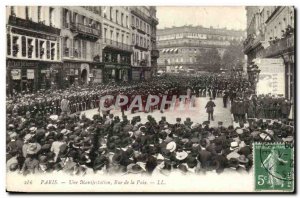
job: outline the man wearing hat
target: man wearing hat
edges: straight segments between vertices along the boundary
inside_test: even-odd
[[[208,121],[212,120],[213,122],[214,118],[213,117],[214,107],[216,107],[215,103],[211,100],[213,100],[211,97],[210,99],[207,103],[205,107],[208,114]]]

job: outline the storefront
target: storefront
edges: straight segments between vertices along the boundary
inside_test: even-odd
[[[152,75],[151,68],[152,67],[132,67],[131,79],[136,81],[141,80],[146,80],[150,79]]]
[[[103,80],[103,76],[104,64],[102,63],[94,63],[91,65],[90,78],[90,82],[94,84],[99,84],[104,82]]]
[[[61,77],[60,73],[61,73],[62,64],[58,62],[35,61],[29,60],[21,60],[7,59],[7,82],[10,93],[16,92],[20,92],[31,93],[36,91],[41,90],[60,87],[61,83]]]
[[[103,77],[104,82],[125,82],[130,80],[129,76],[130,74],[130,67],[126,65],[118,65],[106,64],[104,68],[104,79]]]
[[[90,65],[89,63],[75,62],[70,62],[66,61],[63,63],[64,77],[64,81],[65,87],[68,87],[74,85],[81,85],[88,84],[90,80]]]

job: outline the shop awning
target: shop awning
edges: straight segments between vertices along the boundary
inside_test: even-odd
[[[175,69],[178,69],[178,66],[175,66]]]
[[[178,48],[177,48],[173,50],[175,51],[174,52],[178,53],[176,52],[178,52]]]
[[[173,52],[174,50],[175,49],[170,49],[170,52]]]
[[[171,49],[166,49],[166,53],[168,53],[170,50]]]
[[[162,53],[165,53],[166,51],[166,49],[164,49],[163,48]]]
[[[183,66],[180,66],[180,69],[183,69]]]

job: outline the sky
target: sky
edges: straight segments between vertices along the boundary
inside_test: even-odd
[[[159,23],[158,28],[160,29],[168,27],[189,25],[196,26],[201,25],[205,27],[213,26],[215,28],[222,28],[226,27],[227,29],[244,30],[246,29],[246,12],[245,7],[237,7],[239,6],[231,7],[203,7],[205,6],[197,7],[192,7],[173,6],[169,7],[161,6],[157,6],[157,18],[159,19]]]

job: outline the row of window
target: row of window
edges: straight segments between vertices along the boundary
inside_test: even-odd
[[[256,34],[260,33],[265,34],[265,36],[266,40],[270,40],[279,39],[285,34],[288,27],[294,27],[294,8],[289,6],[283,7],[283,9],[276,15],[273,16],[276,17],[271,20],[269,18],[275,10],[276,10],[276,6],[267,6],[258,12],[259,13],[254,14],[249,24],[248,28],[248,32]],[[266,25],[266,21],[269,19],[269,21]]]
[[[112,40],[123,43],[124,44],[128,44],[128,45],[130,44],[129,40],[129,36],[127,34],[126,37],[123,33],[119,34],[121,33],[117,31],[115,32],[112,30],[110,30],[110,33],[109,33],[107,28],[104,28],[104,32],[103,37],[105,41],[107,39]]]
[[[109,9],[106,6],[104,9],[104,14],[103,16],[116,23],[124,27],[129,27],[128,20],[129,20],[128,15],[124,14],[123,12],[119,12],[119,10],[117,9],[114,10],[113,7],[109,7]],[[108,17],[108,13],[107,15],[108,9],[109,11],[109,18]]]
[[[58,50],[56,41],[52,41],[25,36],[18,35],[14,34],[12,35],[8,34],[7,37],[7,55],[10,56],[18,58],[26,58],[44,60],[57,60],[59,57],[57,52]]]
[[[195,63],[197,62],[196,57],[177,57],[175,58],[161,59],[160,57],[158,60],[158,64],[161,65],[175,64],[178,63]]]
[[[13,16],[19,16],[22,18],[40,23],[44,23],[45,25],[54,26],[55,26],[55,8],[51,7],[39,6],[10,6],[10,15]]]
[[[151,32],[150,25],[141,19],[132,15],[131,18],[132,16],[131,21],[132,19],[131,23],[132,21],[132,26],[143,31],[147,34],[150,34]]]
[[[157,36],[157,40],[159,41],[168,40],[184,38],[190,38],[203,39],[207,39],[223,41],[235,41],[233,40],[240,41],[241,41],[245,38],[242,36],[225,36],[204,34],[192,33],[181,33],[179,34],[175,34],[167,35]]]
[[[141,51],[134,51],[133,56],[133,63],[136,64],[140,64],[138,65],[142,64],[142,66],[148,66],[149,62],[149,58],[150,58],[149,54],[146,53]]]
[[[147,48],[150,46],[150,39],[147,38],[139,35],[140,34],[132,34],[132,43],[133,45],[137,45],[142,47]]]
[[[64,9],[63,14],[63,21],[64,27],[69,28],[71,23],[80,24],[96,29],[101,31],[101,23],[85,16],[77,13],[75,12],[71,12],[70,10]]]
[[[79,39],[71,39],[67,37],[66,36],[63,40],[63,53],[65,57],[69,57],[72,56],[79,59],[86,59],[87,57],[87,41]],[[90,48],[93,49],[93,46]],[[92,43],[89,44],[92,45]]]

